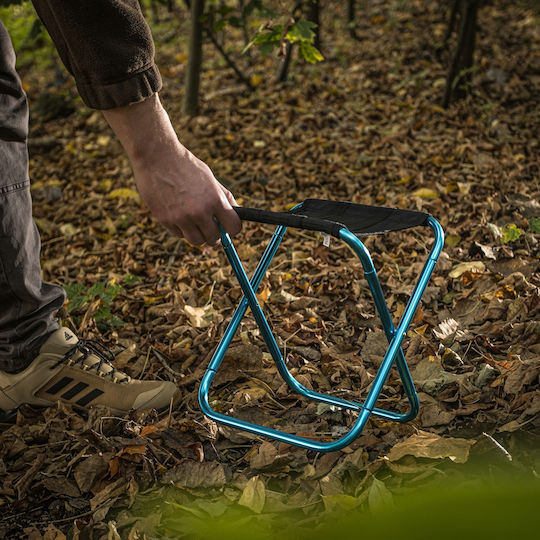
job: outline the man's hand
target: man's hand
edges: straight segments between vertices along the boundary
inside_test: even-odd
[[[103,111],[108,123],[119,138],[130,160],[139,192],[155,217],[171,232],[197,245],[205,243],[213,245],[218,242],[220,235],[216,219],[220,222],[228,233],[232,235],[238,233],[242,224],[232,206],[236,205],[233,195],[217,181],[208,166],[197,158],[180,143],[168,117],[156,94],[143,102],[120,108]]]

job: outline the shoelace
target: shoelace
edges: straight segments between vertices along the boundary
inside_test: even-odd
[[[112,353],[97,342],[93,340],[80,340],[52,367],[56,367],[61,364],[67,362],[75,365],[80,363],[85,367],[84,361],[92,354],[98,357],[99,361],[86,369],[96,370],[98,375],[103,377],[108,376],[115,382],[128,382],[130,377],[118,371],[112,364],[114,357]],[[104,363],[112,368],[110,371],[102,376],[101,368]],[[82,354],[74,360],[71,358],[78,352]],[[121,375],[120,379],[117,374]]]

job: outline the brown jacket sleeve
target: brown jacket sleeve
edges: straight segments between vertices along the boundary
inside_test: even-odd
[[[141,101],[161,89],[161,78],[154,61],[154,46],[150,30],[143,17],[138,0],[32,0],[37,12],[50,34],[66,67],[75,78],[78,90],[83,100],[89,107],[97,109],[108,109],[122,106]]]

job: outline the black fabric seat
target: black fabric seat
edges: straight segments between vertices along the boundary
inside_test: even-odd
[[[428,214],[422,212],[358,204],[347,202],[312,199],[307,199],[298,207],[288,212],[275,212],[253,208],[241,207],[234,207],[241,219],[251,221],[318,231],[339,237],[339,231],[344,228],[359,236],[364,236],[406,229],[427,224]]]

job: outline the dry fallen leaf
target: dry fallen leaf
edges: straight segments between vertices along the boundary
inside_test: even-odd
[[[419,188],[412,193],[412,195],[419,197],[423,199],[431,199],[439,197],[440,195],[438,192],[432,189],[428,188]]]
[[[257,476],[253,476],[247,483],[238,502],[242,506],[249,508],[256,513],[260,514],[264,508],[265,500],[265,486],[263,481]]]
[[[192,326],[196,328],[206,328],[211,324],[216,312],[210,304],[204,307],[193,307],[188,305],[184,305],[184,310],[187,315]]]
[[[466,272],[477,273],[481,273],[485,271],[485,264],[480,261],[473,261],[471,262],[460,263],[453,268],[448,275],[449,277],[455,279],[459,277]]]
[[[119,188],[112,191],[108,194],[108,199],[118,199],[116,198],[125,199],[133,199],[139,202],[140,196],[137,191],[133,190],[129,188]]]
[[[457,463],[464,463],[468,460],[469,450],[476,440],[448,437],[442,437],[433,433],[419,431],[418,433],[411,436],[407,439],[394,445],[386,457],[392,462],[400,460],[403,457],[409,455],[419,458],[439,459],[448,458]]]

